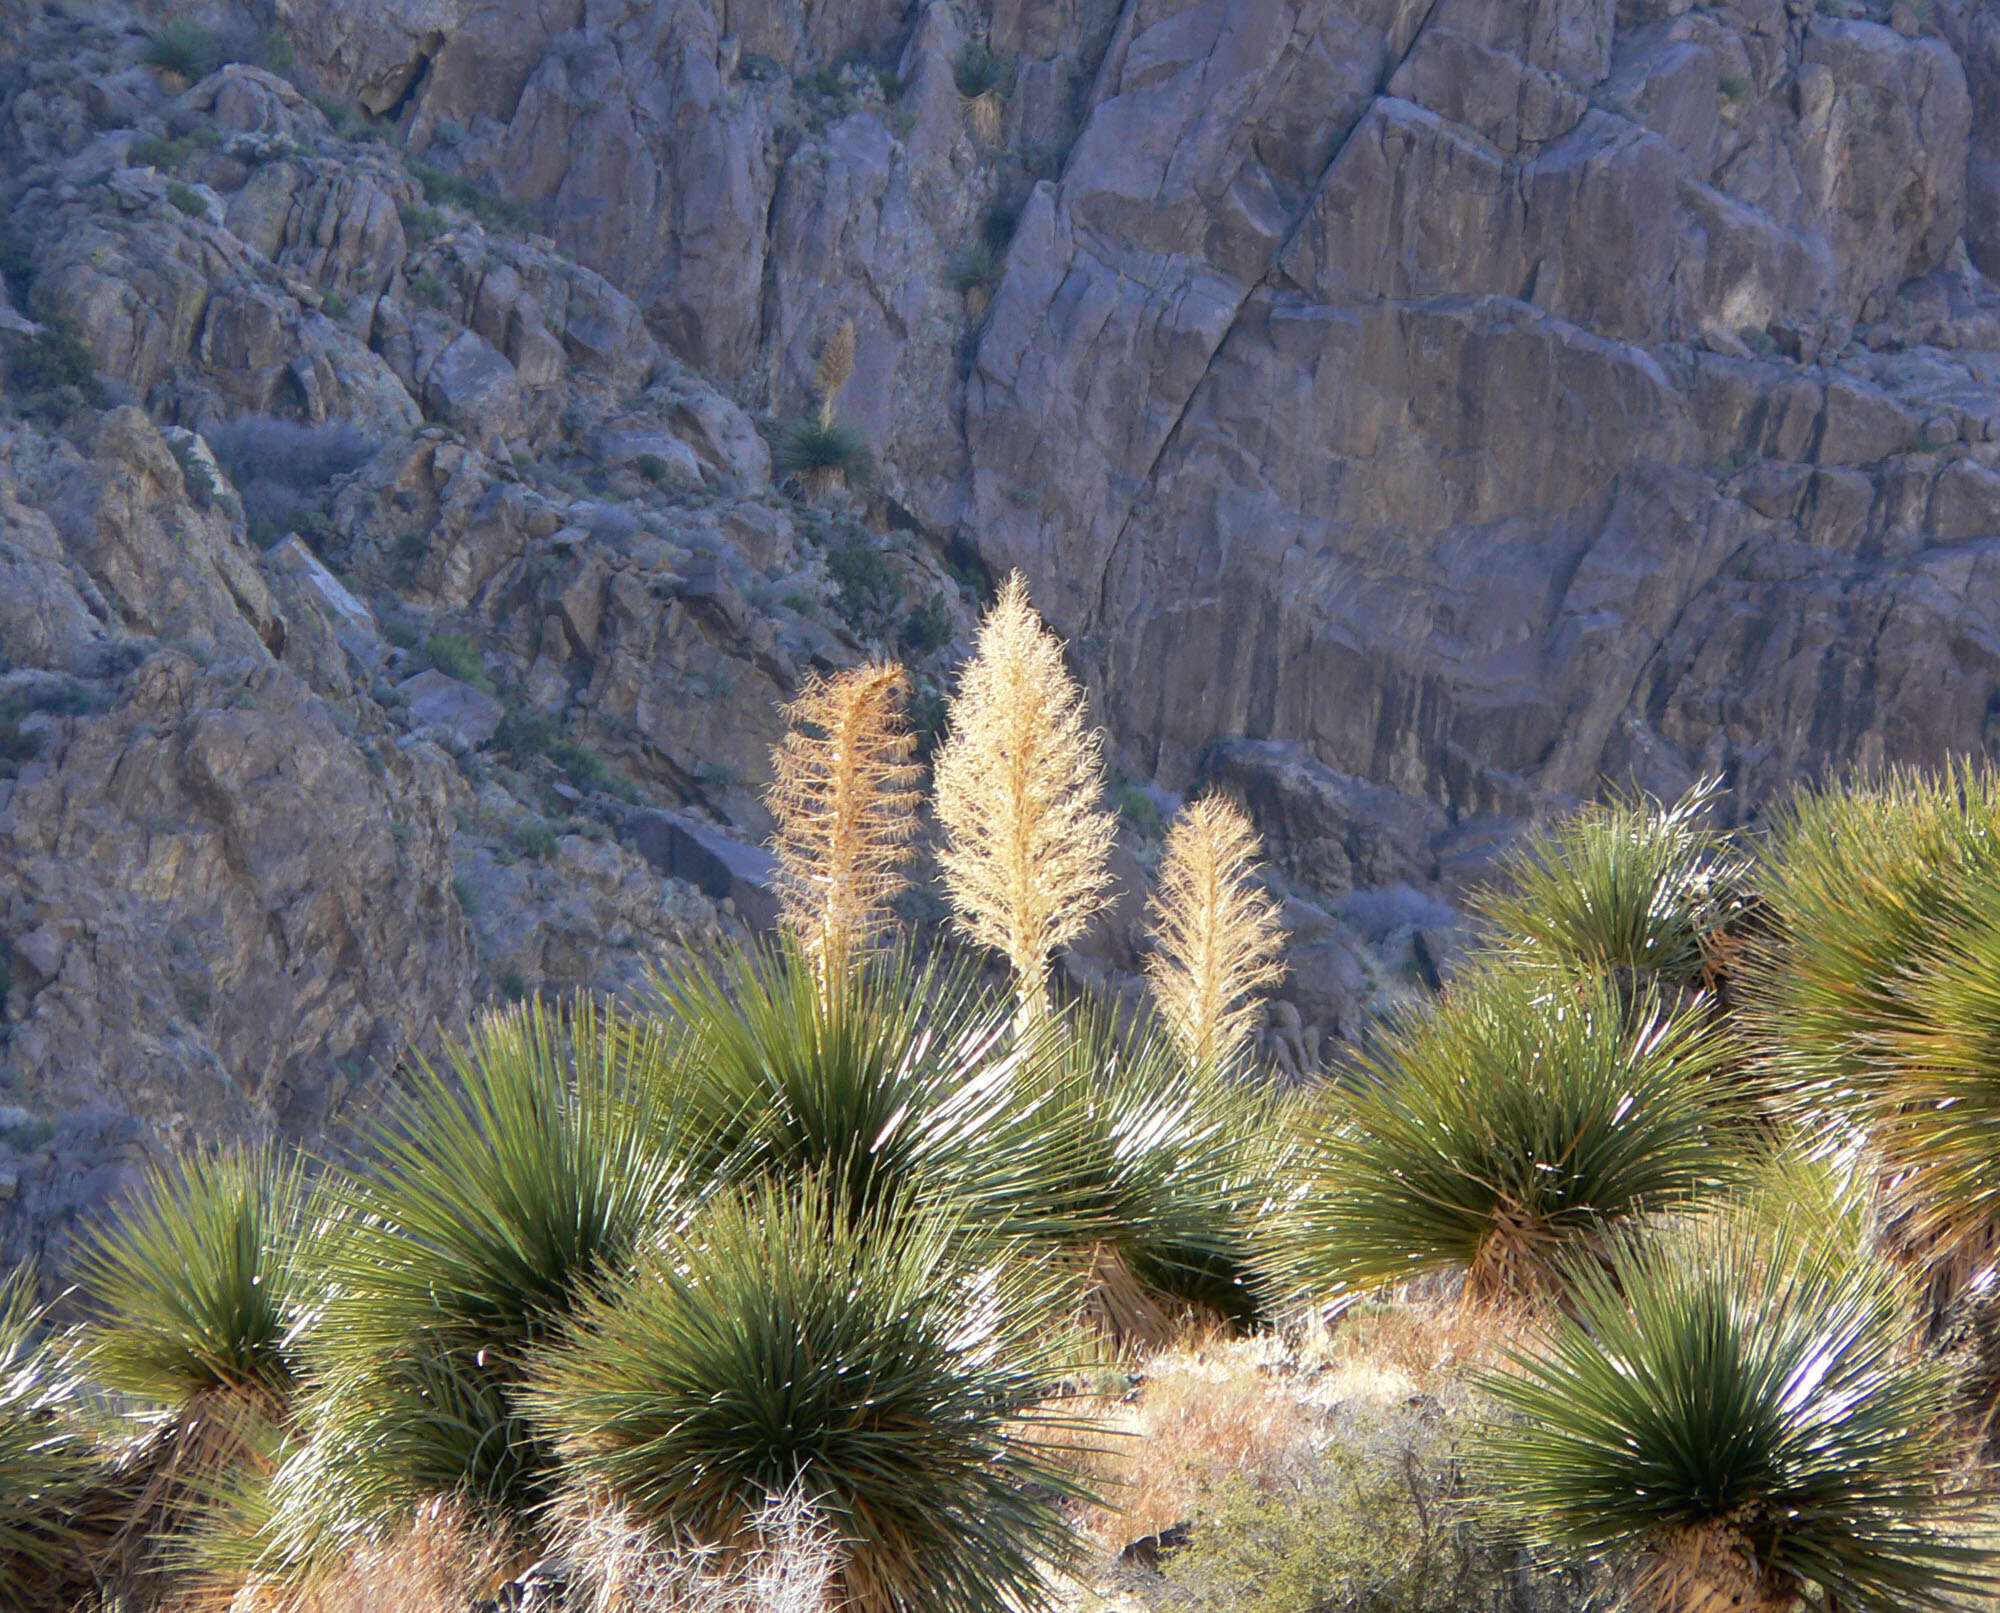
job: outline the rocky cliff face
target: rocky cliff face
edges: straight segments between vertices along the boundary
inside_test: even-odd
[[[485,1001],[542,989],[634,986],[648,963],[762,919],[757,791],[780,702],[806,673],[883,649],[914,657],[931,720],[988,575],[1017,564],[1076,651],[1116,739],[1134,885],[1158,805],[1207,777],[1245,795],[1292,887],[1293,965],[1272,1048],[1293,1063],[1445,958],[1454,896],[1517,825],[1611,781],[1667,791],[1720,771],[1744,815],[1819,770],[1991,749],[2000,644],[2000,20],[1977,0],[1019,0],[262,0],[245,5],[0,4],[0,1218],[9,1250],[48,1241],[150,1151],[193,1135],[337,1125],[402,1056]],[[774,476],[770,443],[804,407],[820,346],[848,318],[860,341],[840,411],[873,451],[868,491],[808,500]],[[1078,970],[1112,978],[1135,964],[1130,896]]]

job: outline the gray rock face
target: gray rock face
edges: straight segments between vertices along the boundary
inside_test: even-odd
[[[1713,8],[1442,4],[1411,38],[1401,7],[1274,4],[1129,7],[1065,178],[1030,202],[991,313],[966,401],[974,529],[997,562],[1021,566],[1100,672],[1108,711],[1143,766],[1178,785],[1220,736],[1283,742],[1310,768],[1389,786],[1450,820],[1532,812],[1614,775],[1673,790],[1698,771],[1724,771],[1751,802],[1825,767],[1986,747],[2000,604],[1991,567],[2000,509],[1988,494],[1994,409],[1993,287],[1947,267],[1965,220],[1972,105],[1961,59],[1945,41],[1753,3]],[[1905,315],[1920,295],[1952,309],[1923,358],[1852,333]],[[1301,789],[1267,819],[1316,811],[1327,835],[1401,814]]]
[[[892,98],[788,11],[688,0],[615,18],[501,7],[360,40],[361,0],[300,25],[309,55],[375,107],[409,93],[412,136],[461,125],[459,161],[504,180],[562,240],[632,294],[671,351],[735,380],[779,416],[800,406],[818,346],[847,317],[861,339],[843,410],[876,447],[884,491],[918,524],[1028,571],[1041,604],[1077,643],[1133,766],[1181,787],[1217,739],[1262,740],[1461,820],[1537,813],[1615,776],[1662,788],[1721,769],[1749,805],[1826,766],[1983,746],[1996,609],[1976,544],[1994,535],[1995,295],[2000,59],[1990,8],[1945,3],[1931,20],[1748,0],[1697,10],[1673,0],[1450,0],[1421,12],[1389,0],[1133,0],[1119,7],[934,4],[842,12],[842,46],[896,69]],[[1002,155],[969,126],[950,75],[960,44],[982,36],[1017,56],[1004,93]],[[992,200],[1018,214],[997,280],[954,298],[947,282]],[[513,403],[460,346],[471,417],[511,424]]]
[[[31,470],[32,436],[6,435],[1,506],[0,706],[11,734],[0,779],[0,933],[7,985],[0,1020],[0,1090],[35,1121],[6,1133],[20,1219],[59,1244],[68,1216],[102,1195],[148,1148],[279,1124],[296,1131],[318,1124],[358,1084],[386,1069],[409,1038],[466,1013],[471,969],[450,881],[452,806],[463,786],[436,747],[348,727],[281,658],[293,633],[239,531],[220,510],[194,507],[169,444],[136,409],[108,414],[87,459],[70,454]]]

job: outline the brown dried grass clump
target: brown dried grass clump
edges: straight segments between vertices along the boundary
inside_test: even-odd
[[[935,762],[936,811],[947,837],[939,859],[959,925],[972,939],[1005,955],[1014,971],[1023,1020],[1038,1020],[1050,1010],[1047,969],[1053,952],[1075,940],[1106,901],[1115,819],[1102,809],[1102,735],[1089,723],[1083,692],[1064,667],[1062,642],[1047,630],[1029,603],[1024,578],[1011,573],[980,628],[978,644],[950,707],[950,733]]]
[[[489,1599],[529,1566],[518,1544],[479,1522],[472,1509],[454,1499],[440,1498],[425,1503],[405,1526],[390,1538],[358,1548],[338,1562],[300,1575],[254,1581],[226,1595],[204,1597],[197,1594],[162,1609],[162,1613],[465,1613],[478,1602]]]
[[[1511,1330],[1447,1302],[1364,1306],[1330,1329],[1314,1324],[1289,1342],[1280,1333],[1237,1338],[1220,1331],[1192,1332],[1139,1365],[1137,1393],[1106,1396],[1076,1409],[1100,1426],[1080,1464],[1105,1500],[1084,1515],[1082,1528],[1102,1548],[1114,1552],[1130,1541],[1170,1529],[1200,1512],[1204,1496],[1219,1484],[1243,1480],[1259,1490],[1283,1489],[1316,1464],[1335,1407],[1366,1417],[1425,1401],[1455,1401],[1467,1374],[1492,1362],[1513,1339]]]
[[[1284,977],[1278,903],[1253,880],[1261,842],[1240,808],[1225,798],[1213,795],[1191,802],[1170,829],[1152,908],[1157,946],[1146,964],[1155,1000],[1190,1062],[1198,1067],[1220,1067],[1233,1059],[1255,1032],[1262,1013],[1261,991]]]
[[[815,677],[786,711],[792,728],[773,753],[774,778],[766,799],[776,823],[783,920],[813,961],[823,987],[842,978],[858,954],[888,927],[891,903],[903,887],[920,795],[914,787],[920,770],[908,761],[916,741],[904,717],[909,677],[900,665],[872,664],[844,671],[830,680]]]
[[[773,1498],[750,1525],[744,1547],[732,1553],[662,1540],[616,1508],[573,1504],[564,1529],[565,1555],[579,1570],[569,1603],[574,1613],[829,1613],[840,1562],[839,1543],[796,1489]]]

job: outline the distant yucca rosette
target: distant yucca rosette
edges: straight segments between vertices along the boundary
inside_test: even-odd
[[[1147,965],[1155,1001],[1189,1061],[1199,1067],[1219,1067],[1233,1058],[1254,1033],[1263,1008],[1260,992],[1283,977],[1278,904],[1252,877],[1261,848],[1258,837],[1239,807],[1221,796],[1208,796],[1189,804],[1170,829],[1152,908],[1156,945]]]
[[[854,959],[890,922],[890,905],[906,882],[904,871],[916,822],[918,768],[909,760],[915,741],[905,719],[909,677],[900,665],[872,664],[844,671],[830,680],[815,677],[786,711],[792,728],[773,753],[774,778],[766,801],[778,825],[775,844],[780,866],[780,895],[784,923],[810,955],[823,984],[839,979]]]
[[[934,764],[936,811],[947,837],[939,859],[959,924],[972,939],[1005,955],[1015,973],[1023,1019],[1039,1019],[1049,1008],[1047,969],[1052,953],[1076,939],[1106,899],[1114,819],[1102,809],[1102,737],[1089,723],[1083,694],[1064,666],[1062,642],[1046,629],[1029,602],[1019,572],[1010,575],[980,628],[977,645],[949,711],[950,733]]]

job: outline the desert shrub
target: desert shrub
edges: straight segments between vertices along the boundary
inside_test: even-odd
[[[1742,869],[1723,836],[1701,825],[1719,787],[1710,780],[1696,786],[1669,808],[1638,800],[1592,804],[1504,862],[1501,889],[1483,895],[1479,908],[1497,944],[1580,968],[1686,985],[1698,984],[1709,965],[1709,941],[1741,906]]]
[[[1469,1489],[1456,1431],[1437,1406],[1420,1403],[1339,1415],[1309,1450],[1299,1452],[1278,1472],[1235,1466],[1207,1474],[1184,1544],[1161,1561],[1176,1606],[1197,1613],[1296,1613],[1302,1609],[1341,1609],[1353,1613],[1448,1613],[1500,1603],[1515,1567],[1509,1540],[1486,1525]]]
[[[294,530],[312,538],[324,532],[335,480],[360,468],[374,452],[374,445],[361,430],[347,423],[307,424],[247,414],[214,427],[204,435],[211,451],[239,493],[251,537],[266,548]]]
[[[963,294],[989,294],[999,279],[999,265],[993,249],[983,238],[956,251],[947,263],[947,278],[953,288]]]
[[[410,297],[420,307],[433,310],[443,309],[450,300],[449,293],[442,279],[428,268],[409,280],[407,289]]]
[[[471,214],[489,229],[519,233],[533,226],[534,220],[533,208],[518,199],[503,196],[469,179],[424,166],[415,166],[411,171],[423,187],[426,202],[434,207],[455,206]]]
[[[475,642],[466,634],[441,631],[426,636],[421,645],[421,657],[426,664],[448,676],[491,693],[493,686],[485,671],[484,657]]]
[[[15,306],[25,308],[35,277],[35,268],[32,239],[26,230],[10,222],[0,222],[0,281]]]
[[[991,1613],[1045,1597],[1040,1565],[1073,1551],[1058,1503],[1076,1488],[1036,1432],[1037,1412],[1070,1360],[1063,1333],[1048,1323],[1063,1283],[1051,1267],[968,1242],[968,1228],[949,1207],[927,1209],[892,1197],[855,1211],[842,1191],[808,1177],[717,1199],[648,1258],[639,1274],[594,1297],[565,1336],[537,1357],[524,1404],[575,1477],[657,1531],[725,1548],[737,1544],[772,1500],[795,1491],[811,1497],[837,1543],[835,1600],[856,1613]]]
[[[1870,1075],[1848,1113],[1867,1125],[1891,1188],[1887,1198],[1899,1244],[1947,1274],[1954,1263],[1959,1277],[1970,1277],[1989,1261],[2000,1234],[2000,1152],[1993,1144],[2000,1122],[2000,871],[1967,881],[1963,922],[1913,942],[1890,989],[1901,1009],[1872,1032],[1865,1053]]]
[[[1013,70],[1012,58],[992,49],[982,42],[972,41],[963,46],[954,60],[954,81],[961,96],[971,99],[1000,90]]]
[[[518,707],[508,711],[495,735],[496,747],[521,763],[543,756],[555,764],[574,787],[587,793],[608,793],[626,800],[637,800],[638,791],[631,781],[616,774],[602,756],[584,745],[564,738],[559,723],[547,714]]]
[[[18,776],[20,769],[39,755],[42,747],[42,735],[23,726],[17,714],[0,710],[0,778],[12,778]]]
[[[1165,831],[1166,822],[1155,799],[1143,787],[1125,782],[1114,788],[1110,795],[1121,819],[1141,839],[1158,840]]]
[[[296,50],[287,36],[276,30],[258,30],[236,27],[213,30],[182,17],[165,22],[150,36],[141,58],[151,66],[189,81],[201,78],[230,62],[245,62],[284,77],[296,66]]]
[[[149,39],[142,56],[148,65],[188,80],[201,78],[222,64],[225,52],[213,31],[186,19],[173,19],[161,25]]]
[[[33,337],[10,337],[5,348],[7,389],[18,394],[56,393],[72,390],[86,403],[94,406],[103,395],[93,356],[83,342],[77,324],[65,315],[52,315],[41,322],[39,331]]]
[[[142,1436],[119,1445],[104,1488],[121,1525],[101,1554],[104,1565],[125,1578],[175,1569],[194,1534],[206,1526],[218,1496],[258,1483],[289,1419],[303,1366],[302,1338],[315,1316],[319,1296],[314,1269],[315,1206],[296,1155],[282,1163],[268,1149],[191,1156],[149,1172],[140,1199],[86,1237],[75,1269],[93,1315],[78,1349],[99,1383],[161,1410],[145,1420]]]
[[[586,793],[610,794],[629,801],[638,799],[637,789],[629,780],[617,775],[599,752],[577,743],[559,740],[548,746],[547,755],[560,768],[573,786]]]
[[[514,844],[523,856],[538,860],[546,860],[554,855],[558,844],[558,836],[556,830],[548,824],[537,821],[521,824],[513,833]]]
[[[190,155],[195,147],[193,141],[185,138],[173,138],[147,135],[134,139],[128,149],[127,160],[133,166],[149,166],[163,170],[171,170]]]
[[[446,223],[442,214],[435,208],[420,204],[409,204],[400,209],[399,216],[407,241],[412,248],[420,247],[446,232]]]
[[[41,753],[43,734],[26,726],[25,719],[40,713],[71,717],[99,710],[99,701],[82,685],[66,682],[52,682],[0,698],[0,778],[16,777],[21,767]]]
[[[1596,1554],[1635,1573],[1640,1602],[1681,1613],[1722,1605],[1780,1613],[1803,1597],[1867,1609],[1939,1608],[1991,1588],[1982,1550],[1957,1536],[1968,1499],[1949,1492],[1962,1453],[1946,1422],[1951,1400],[1948,1370],[1910,1348],[1910,1296],[1879,1263],[1815,1244],[1800,1232],[1708,1230],[1674,1243],[1620,1250],[1606,1268],[1576,1271],[1570,1306],[1552,1322],[1548,1344],[1487,1381],[1487,1389],[1517,1416],[1487,1433],[1482,1467],[1496,1505],[1539,1536]]]
[[[492,1014],[438,1067],[419,1062],[401,1096],[374,1129],[371,1165],[345,1193],[343,1229],[325,1255],[330,1297],[311,1355],[319,1384],[306,1411],[311,1438],[277,1472],[264,1548],[274,1562],[306,1560],[401,1517],[428,1497],[462,1492],[487,1507],[524,1517],[551,1492],[550,1454],[518,1418],[510,1398],[531,1348],[553,1336],[587,1290],[625,1267],[674,1212],[686,1187],[675,1165],[674,1123],[633,1069],[654,1054],[648,1030],[581,999],[565,1012],[534,1003]]]
[[[206,218],[207,207],[200,194],[188,186],[177,182],[168,184],[166,198],[170,205],[185,216],[196,218]]]
[[[1087,1314],[1111,1338],[1134,1345],[1163,1343],[1189,1312],[1245,1323],[1262,1315],[1265,1299],[1252,1268],[1252,1226],[1264,1194],[1276,1103],[1265,1087],[1212,1070],[1191,1070],[1162,1029],[1147,1023],[1121,1030],[1110,1007],[1086,1005],[1066,1015],[1056,1035],[1057,1056],[1029,1124],[1058,1143],[1062,1165],[1054,1235],[1088,1262]]]
[[[73,1418],[82,1390],[71,1368],[47,1340],[44,1312],[31,1299],[33,1273],[21,1267],[0,1284],[0,1603],[25,1610],[60,1605],[65,1589],[89,1584],[84,1572],[85,1540],[78,1526],[77,1507],[92,1485],[95,1469],[93,1444]]]
[[[1005,250],[1018,226],[1020,215],[1019,208],[1006,201],[994,201],[982,215],[980,231],[981,240],[991,252],[997,255]]]
[[[912,606],[905,618],[898,640],[900,647],[909,654],[921,656],[941,649],[950,643],[955,629],[953,618],[942,596],[934,594]]]
[[[793,481],[809,496],[820,496],[837,486],[864,487],[872,474],[872,455],[859,433],[839,420],[822,420],[816,413],[798,418],[781,433],[772,459],[779,479]]]
[[[826,564],[838,588],[837,603],[843,617],[860,634],[876,632],[890,619],[902,596],[899,577],[884,551],[857,535],[828,550]]]
[[[645,480],[657,484],[665,478],[669,468],[665,459],[658,455],[648,453],[639,455],[633,462],[634,468]]]
[[[1270,1255],[1282,1282],[1321,1301],[1431,1273],[1462,1273],[1470,1295],[1493,1298],[1530,1296],[1558,1281],[1565,1257],[1604,1246],[1606,1236],[1649,1212],[1687,1207],[1740,1180],[1753,1141],[1734,1125],[1744,1098],[1719,1072],[1722,1044],[1696,1009],[1672,1015],[1644,996],[1629,1009],[1610,982],[1503,969],[1460,982],[1432,1009],[1408,1013],[1389,1027],[1377,1049],[1298,1107],[1291,1203],[1274,1232]]]

